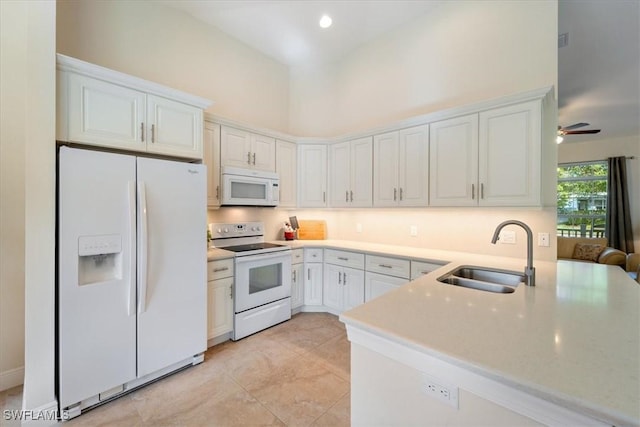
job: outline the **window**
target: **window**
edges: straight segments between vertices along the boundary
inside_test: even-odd
[[[592,237],[604,237],[607,206],[607,183],[608,167],[606,161],[595,161],[593,162],[571,163],[560,164],[558,168],[557,203],[557,236]]]

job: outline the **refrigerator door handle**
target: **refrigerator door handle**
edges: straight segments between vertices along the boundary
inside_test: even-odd
[[[129,219],[130,256],[129,292],[128,299],[128,316],[135,315],[136,311],[136,267],[136,189],[134,181],[128,181],[128,197]]]
[[[140,221],[139,247],[138,268],[138,285],[139,289],[138,314],[143,314],[146,310],[147,276],[147,271],[148,233],[147,208],[145,183],[141,181],[138,181],[138,190]]]

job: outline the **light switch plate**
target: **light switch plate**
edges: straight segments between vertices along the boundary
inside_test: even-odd
[[[541,232],[539,233],[538,234],[538,246],[545,247],[549,247],[550,245],[550,238],[549,233]]]

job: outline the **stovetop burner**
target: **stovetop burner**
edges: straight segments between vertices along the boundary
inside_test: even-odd
[[[227,250],[235,252],[244,252],[262,250],[266,249],[279,248],[286,248],[286,246],[284,245],[275,244],[263,242],[264,243],[256,243],[223,247],[219,248],[222,249]]]

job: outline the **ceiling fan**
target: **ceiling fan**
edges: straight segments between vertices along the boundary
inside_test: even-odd
[[[601,131],[600,129],[582,130],[574,130],[582,127],[589,126],[589,123],[579,122],[581,123],[576,123],[569,126],[562,127],[558,125],[557,137],[556,141],[558,144],[562,142],[565,135],[593,134],[597,134]]]

